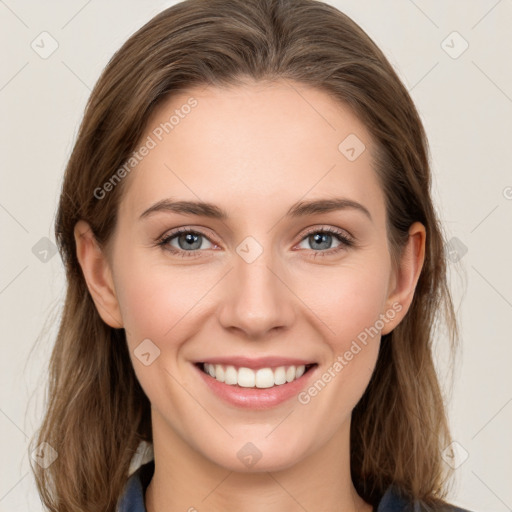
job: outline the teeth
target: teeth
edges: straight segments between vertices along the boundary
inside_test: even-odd
[[[219,364],[216,365],[208,363],[203,363],[203,370],[212,377],[221,382],[231,385],[236,385],[249,388],[268,388],[294,381],[303,375],[306,369],[305,365],[284,367],[284,365],[275,369],[269,368],[262,368],[255,371],[249,368],[243,367],[238,369],[233,366],[229,365],[225,367]]]

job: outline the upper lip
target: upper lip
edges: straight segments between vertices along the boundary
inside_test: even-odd
[[[244,356],[231,356],[229,357],[212,357],[206,358],[200,361],[196,361],[196,363],[208,363],[213,364],[230,365],[236,367],[244,367],[254,369],[270,367],[308,365],[315,364],[314,361],[296,358],[292,358],[275,356],[269,356],[258,358],[251,358]]]

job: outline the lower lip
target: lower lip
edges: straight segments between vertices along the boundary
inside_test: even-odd
[[[194,366],[207,386],[219,397],[230,404],[239,407],[255,409],[267,409],[278,405],[298,395],[304,388],[318,368],[318,365],[311,368],[299,378],[289,383],[274,386],[270,388],[247,388],[236,385],[230,385],[220,382],[201,370],[195,363]]]

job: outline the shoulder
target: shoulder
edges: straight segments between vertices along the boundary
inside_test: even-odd
[[[152,460],[142,465],[133,473],[129,477],[126,483],[122,494],[118,501],[117,505],[116,512],[146,512],[144,497],[146,489],[154,473],[154,460]]]
[[[390,486],[382,497],[375,512],[472,512],[466,509],[463,509],[447,503],[437,506],[438,507],[429,506],[416,500],[412,502],[403,495],[396,486]]]

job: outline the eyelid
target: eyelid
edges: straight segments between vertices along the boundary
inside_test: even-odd
[[[318,226],[314,226],[306,230],[301,236],[300,242],[307,236],[313,233],[320,232],[325,232],[339,235],[345,238],[352,243],[356,243],[356,238],[349,232],[345,229],[333,226],[327,225],[322,225]]]
[[[215,237],[205,232],[210,230],[204,227],[184,226],[179,227],[171,229],[166,231],[160,236],[156,240],[156,242],[161,242],[168,239],[180,234],[190,232],[199,234],[203,236],[216,245],[221,245],[215,241]]]

